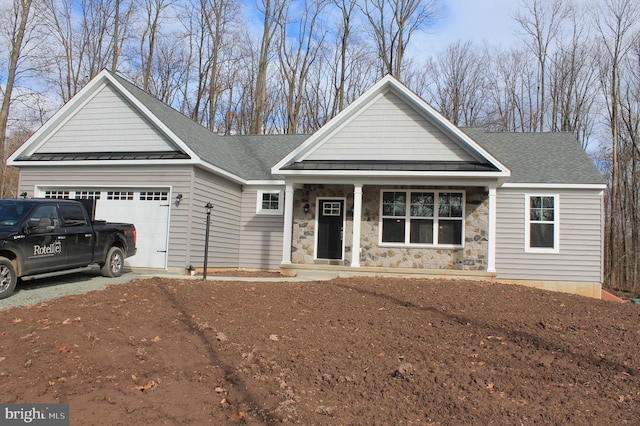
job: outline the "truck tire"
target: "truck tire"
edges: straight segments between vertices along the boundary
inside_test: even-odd
[[[111,247],[107,254],[106,263],[102,267],[101,271],[104,276],[109,277],[118,277],[122,275],[123,272],[124,260],[123,250],[115,246]]]
[[[16,286],[17,282],[17,275],[14,263],[10,260],[4,257],[0,257],[0,299],[6,298],[12,294]]]

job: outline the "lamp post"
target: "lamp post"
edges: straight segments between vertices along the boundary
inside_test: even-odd
[[[211,211],[213,207],[210,201],[205,205],[206,211],[206,222],[205,239],[204,256],[203,281],[206,281],[207,273],[208,250],[209,240],[210,221]]]

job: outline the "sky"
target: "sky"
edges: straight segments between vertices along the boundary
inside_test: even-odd
[[[435,28],[428,34],[424,35],[423,43],[428,44],[429,47],[425,46],[430,53],[437,53],[458,40],[466,41],[471,40],[479,44],[486,43],[491,46],[500,47],[508,47],[519,41],[518,29],[513,17],[519,3],[517,0],[441,0],[441,18],[437,23]]]

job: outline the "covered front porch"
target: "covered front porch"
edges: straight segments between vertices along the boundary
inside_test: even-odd
[[[326,266],[343,275],[352,272],[377,274],[427,275],[440,276],[444,274],[481,275],[483,280],[495,277],[495,231],[496,185],[470,186],[468,182],[463,184],[435,185],[411,183],[387,185],[377,182],[368,184],[314,183],[290,183],[286,185],[285,200],[282,269]]]

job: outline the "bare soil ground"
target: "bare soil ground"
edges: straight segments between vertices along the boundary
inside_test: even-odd
[[[0,310],[0,403],[69,403],[71,425],[194,424],[413,425],[440,424],[640,424],[640,305],[615,303],[515,286],[472,282],[360,278],[301,283],[202,281],[153,278],[27,307]]]

